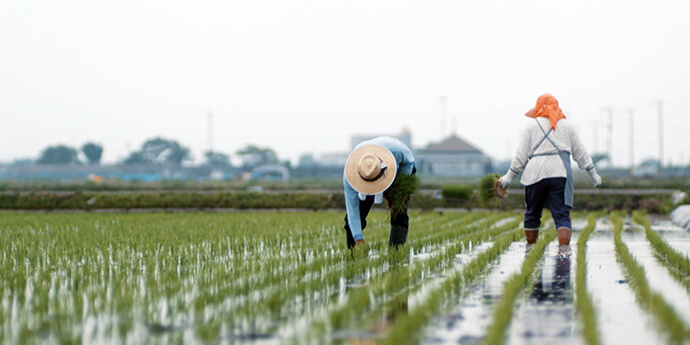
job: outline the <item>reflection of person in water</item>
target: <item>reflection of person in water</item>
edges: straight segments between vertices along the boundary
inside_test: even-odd
[[[545,286],[543,279],[540,279],[533,287],[531,298],[535,299],[539,302],[547,301],[554,302],[565,302],[570,288],[570,263],[571,251],[570,246],[559,246],[555,270],[555,274],[551,283],[550,287]]]

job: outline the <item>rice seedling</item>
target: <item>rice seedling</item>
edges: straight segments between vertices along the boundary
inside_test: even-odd
[[[385,344],[410,344],[419,342],[418,333],[427,322],[440,311],[444,304],[444,302],[456,297],[463,287],[465,287],[487,268],[489,263],[494,260],[501,254],[515,241],[525,236],[522,229],[516,229],[496,239],[491,247],[481,253],[471,261],[464,265],[461,271],[456,272],[439,287],[432,292],[423,302],[408,314],[404,314],[397,318],[394,323],[383,342]]]
[[[411,195],[418,191],[420,182],[416,174],[408,174],[400,173],[396,174],[395,178],[391,186],[383,193],[383,197],[387,200],[390,211],[390,216],[394,218],[400,215],[406,210],[408,201]]]
[[[601,344],[601,336],[597,324],[597,315],[590,295],[587,290],[587,263],[586,259],[587,241],[594,230],[596,225],[596,220],[602,215],[599,213],[593,213],[588,215],[587,220],[587,224],[578,237],[577,248],[576,278],[575,293],[575,304],[580,316],[580,319],[583,325],[583,336],[587,344],[592,345],[596,345]]]
[[[319,342],[327,341],[330,332],[340,330],[352,325],[365,325],[371,322],[371,317],[367,317],[366,314],[377,315],[379,310],[392,309],[397,300],[414,292],[416,288],[420,286],[424,276],[428,276],[443,269],[449,265],[456,254],[469,247],[469,243],[478,243],[501,234],[518,226],[516,221],[485,231],[485,225],[472,223],[463,227],[448,229],[454,234],[454,238],[448,241],[446,247],[428,259],[405,266],[399,266],[371,279],[366,286],[361,287],[352,292],[345,303],[329,312],[328,317],[324,320],[316,321],[309,336],[319,338]],[[508,215],[504,214],[492,217],[504,217]],[[393,318],[398,317],[391,314]]]
[[[492,322],[487,330],[483,343],[491,345],[502,344],[505,342],[505,332],[510,323],[513,313],[513,309],[515,301],[519,292],[523,290],[532,277],[538,262],[542,259],[547,244],[554,239],[557,235],[553,228],[543,234],[540,239],[536,242],[524,261],[520,272],[513,275],[505,283],[501,300],[495,308],[494,311]]]
[[[614,243],[617,258],[622,264],[627,276],[631,280],[631,285],[641,306],[656,317],[658,326],[669,337],[669,341],[674,344],[680,344],[687,343],[690,338],[690,329],[661,295],[651,290],[647,281],[643,267],[637,261],[630,253],[626,244],[622,241],[621,234],[623,223],[621,212],[611,212],[610,219],[614,227]]]
[[[641,210],[635,210],[632,216],[633,220],[644,227],[646,236],[653,248],[657,257],[662,264],[667,267],[672,276],[680,283],[690,292],[690,280],[687,278],[690,277],[690,259],[685,255],[673,249],[667,242],[662,239],[660,235],[651,229],[650,223],[645,211]]]
[[[488,174],[481,179],[479,183],[479,199],[481,203],[485,206],[496,206],[499,200],[499,196],[497,192],[497,182],[501,176],[497,174]]]

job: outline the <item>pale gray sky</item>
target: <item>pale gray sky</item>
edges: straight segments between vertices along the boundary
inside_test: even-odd
[[[295,1],[285,0],[209,1],[139,0],[103,1],[85,0],[63,1],[3,0],[0,7],[0,161],[37,156],[45,146],[62,143],[75,146],[91,140],[104,144],[104,162],[116,162],[149,138],[159,136],[175,139],[190,147],[198,160],[207,148],[207,113],[213,112],[214,149],[231,154],[250,143],[273,148],[281,158],[296,161],[300,154],[348,151],[351,134],[398,133],[404,126],[412,130],[414,146],[424,146],[453,130],[494,158],[507,159],[512,155],[524,114],[545,91],[557,97],[568,118],[575,122],[589,151],[606,148],[607,107],[614,109],[614,164],[629,164],[629,112],[635,114],[635,161],[658,156],[657,101],[663,101],[665,162],[690,163],[690,3],[686,0],[634,1],[568,0],[409,1],[403,0]],[[440,97],[447,96],[447,129],[441,132]]]

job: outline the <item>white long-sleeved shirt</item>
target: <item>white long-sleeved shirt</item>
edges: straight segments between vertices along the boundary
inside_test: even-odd
[[[538,155],[558,152],[553,144],[546,138],[533,154],[538,156],[531,157],[528,164],[528,156],[537,144],[545,137],[537,122],[538,121],[547,134],[552,127],[548,117],[539,117],[535,119],[530,119],[520,135],[520,141],[511,164],[511,170],[515,173],[523,172],[520,183],[527,187],[546,178],[561,177],[567,177],[565,168],[559,155]],[[557,124],[556,129],[551,131],[549,138],[562,150],[569,151],[572,157],[578,164],[579,168],[589,170],[593,165],[592,159],[581,141],[574,126],[567,119],[560,119]]]

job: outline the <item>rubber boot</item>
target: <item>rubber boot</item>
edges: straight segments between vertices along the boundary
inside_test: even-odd
[[[533,244],[537,241],[539,233],[539,229],[527,229],[526,227],[525,232],[526,240],[528,244]]]
[[[566,227],[562,227],[558,229],[558,235],[559,245],[569,245],[572,231],[568,228]]]
[[[405,244],[408,232],[408,227],[402,226],[392,225],[389,238],[389,247],[401,246]]]

